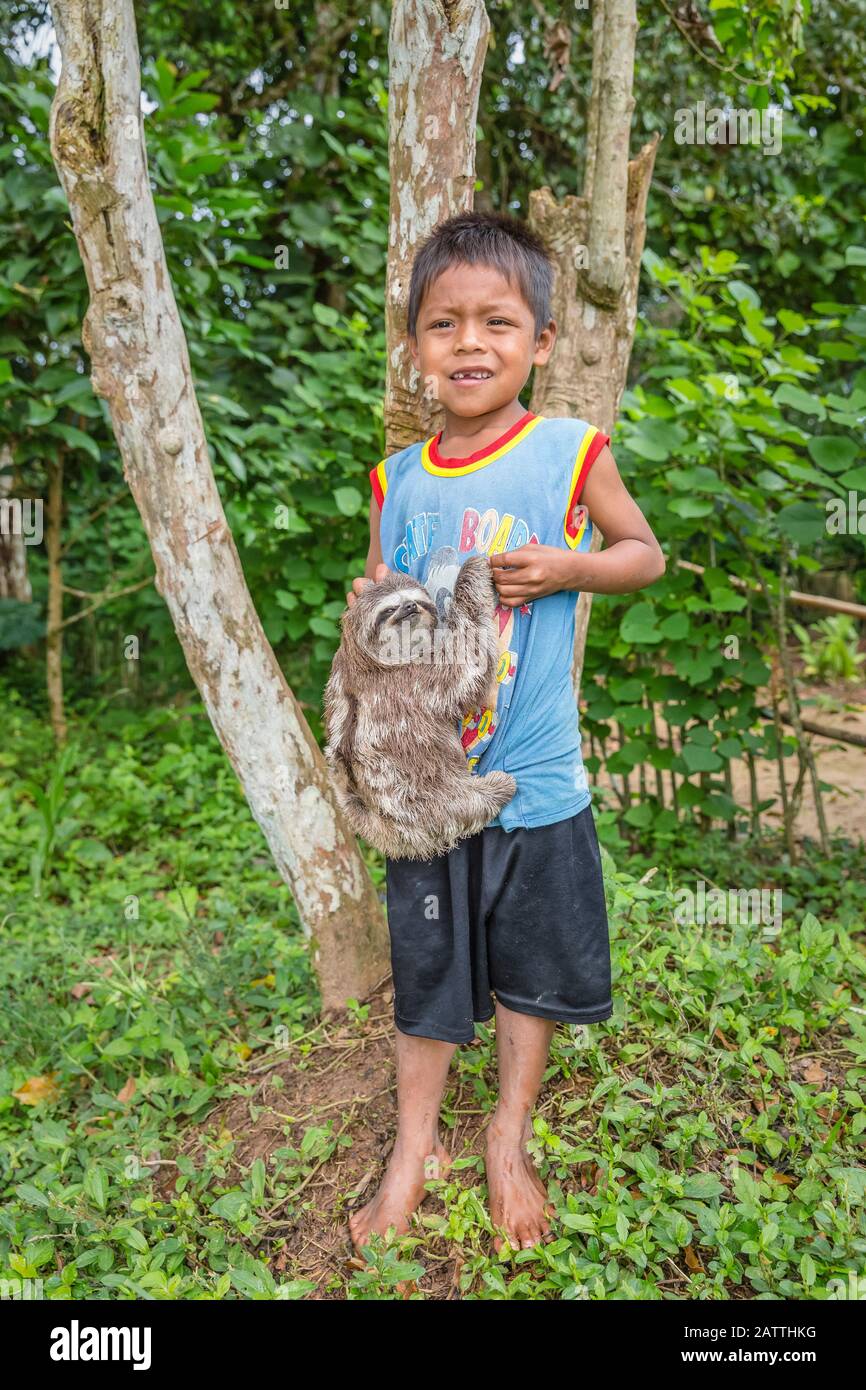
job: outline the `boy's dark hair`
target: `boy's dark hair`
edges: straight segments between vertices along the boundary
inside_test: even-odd
[[[456,263],[485,264],[494,267],[509,281],[516,284],[534,315],[536,336],[551,320],[551,300],[553,281],[553,265],[550,254],[542,239],[514,217],[499,213],[468,212],[454,215],[437,226],[420,247],[413,261],[408,298],[408,333],[417,337],[417,319],[422,300],[435,279],[447,269]]]

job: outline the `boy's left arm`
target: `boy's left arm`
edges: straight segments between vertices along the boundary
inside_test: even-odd
[[[489,560],[500,601],[505,606],[514,607],[562,590],[573,590],[603,593],[629,593],[652,584],[664,574],[666,568],[664,555],[647,521],[624,485],[609,447],[605,446],[594,461],[580,495],[580,505],[587,507],[591,521],[603,534],[606,548],[597,552],[581,552],[555,546],[528,544],[513,551],[490,555]]]

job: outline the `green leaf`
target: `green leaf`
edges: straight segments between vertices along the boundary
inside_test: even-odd
[[[789,332],[800,334],[808,331],[808,324],[806,320],[803,316],[796,312],[784,309],[777,310],[777,318],[784,329]]]
[[[130,1246],[140,1253],[147,1253],[149,1249],[147,1240],[141,1231],[135,1227],[119,1225],[113,1229],[112,1236],[123,1244]]]
[[[845,266],[866,266],[866,247],[854,245],[847,247],[845,251]]]
[[[687,378],[678,377],[667,381],[666,385],[668,390],[679,397],[683,401],[691,403],[702,403],[705,395],[699,385]]]
[[[259,1207],[263,1204],[265,1190],[266,1172],[265,1164],[261,1158],[257,1158],[254,1162],[251,1169],[251,1185],[252,1203],[255,1208]]]
[[[671,499],[667,504],[668,510],[685,519],[705,516],[715,511],[715,504],[711,499],[687,496]]]
[[[815,463],[827,471],[835,473],[843,471],[849,467],[858,454],[857,443],[849,437],[825,435],[810,438],[806,446]]]
[[[625,434],[625,444],[631,452],[651,461],[666,461],[686,439],[685,431],[678,425],[655,417],[645,417]]]
[[[339,324],[340,320],[340,314],[331,306],[315,301],[312,306],[313,317],[318,322],[328,327],[333,327]]]
[[[690,630],[690,624],[688,616],[681,611],[670,615],[658,624],[659,630],[664,637],[677,641],[686,637]]]
[[[777,389],[773,397],[775,405],[787,405],[801,413],[809,415],[814,415],[821,419],[826,418],[826,408],[821,400],[801,388],[790,383],[783,383]]]
[[[826,534],[826,513],[814,503],[798,502],[781,509],[776,515],[776,521],[782,531],[793,539],[798,546],[809,548]]]
[[[76,450],[81,450],[89,454],[96,462],[100,461],[101,453],[97,441],[92,437],[76,427],[58,422],[51,422],[45,428],[46,433],[62,439],[72,448]]]
[[[85,1192],[97,1208],[103,1211],[106,1209],[108,1196],[108,1181],[104,1171],[95,1163],[89,1165],[85,1171],[83,1187]]]
[[[724,1192],[724,1186],[714,1173],[706,1172],[697,1172],[687,1177],[683,1184],[683,1197],[690,1199],[711,1200]]]
[[[338,509],[343,515],[348,517],[356,515],[363,507],[364,499],[360,491],[354,486],[348,485],[335,489],[333,496]]]
[[[249,1214],[249,1202],[245,1194],[239,1191],[234,1191],[225,1194],[214,1202],[210,1208],[210,1214],[221,1217],[233,1224],[237,1224]]]
[[[656,611],[654,605],[648,602],[640,602],[633,605],[626,613],[620,625],[620,636],[629,643],[640,642],[654,643],[662,640],[662,635],[656,624]]]
[[[22,1200],[31,1205],[42,1207],[48,1207],[50,1204],[50,1197],[32,1185],[25,1183],[16,1185],[15,1190]]]
[[[712,750],[698,743],[688,741],[682,746],[681,755],[690,773],[719,771],[723,766],[723,760]]]
[[[711,588],[710,595],[710,601],[716,610],[722,612],[738,612],[747,606],[747,598],[733,589],[727,587]]]

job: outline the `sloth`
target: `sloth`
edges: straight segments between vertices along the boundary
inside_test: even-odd
[[[474,556],[461,565],[445,604],[415,578],[392,572],[380,582],[367,584],[352,606],[341,615],[342,642],[334,657],[324,696],[326,759],[338,802],[354,832],[391,859],[429,859],[447,852],[461,839],[480,831],[515,795],[516,781],[503,770],[475,776],[469,770],[458,727],[464,713],[487,699],[495,683],[498,646],[493,619],[497,596],[486,558]]]

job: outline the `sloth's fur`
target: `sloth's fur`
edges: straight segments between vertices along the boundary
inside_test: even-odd
[[[449,851],[459,840],[482,829],[514,795],[517,783],[505,771],[471,775],[457,729],[462,715],[486,700],[495,682],[498,646],[493,619],[497,596],[486,558],[476,556],[462,563],[449,603],[435,602],[427,588],[409,576],[393,573],[381,582],[368,584],[342,618],[342,642],[334,658],[324,697],[326,758],[339,804],[353,830],[389,858],[429,859]]]

